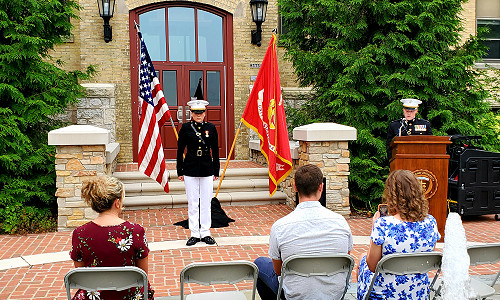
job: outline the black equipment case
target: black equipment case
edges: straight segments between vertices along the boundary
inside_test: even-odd
[[[471,140],[482,138],[477,136],[453,136],[449,139],[453,142],[448,148],[448,153],[450,156],[449,165],[448,188],[448,195],[450,210],[457,212],[461,215],[478,215],[495,214],[495,219],[499,220],[498,214],[500,213],[500,153],[486,151],[472,146]]]

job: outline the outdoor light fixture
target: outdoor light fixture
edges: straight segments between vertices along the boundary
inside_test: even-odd
[[[260,47],[261,45],[261,31],[262,33],[261,24],[265,21],[268,2],[267,0],[250,0],[250,4],[252,15],[253,22],[255,22],[257,26],[257,29],[251,31],[251,40],[252,44],[255,44]]]
[[[113,17],[114,8],[115,0],[97,0],[99,8],[99,12],[104,21],[104,39],[106,43],[107,43],[112,40],[112,27],[109,25],[109,21],[111,17]]]

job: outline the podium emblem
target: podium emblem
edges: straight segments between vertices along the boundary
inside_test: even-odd
[[[414,173],[421,184],[424,192],[425,198],[428,199],[432,197],[436,192],[438,186],[436,177],[431,171],[424,169],[419,169],[412,172]]]

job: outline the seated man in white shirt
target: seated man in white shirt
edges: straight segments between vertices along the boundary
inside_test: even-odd
[[[322,206],[319,201],[323,188],[323,175],[320,169],[314,165],[305,165],[296,170],[294,188],[298,192],[299,203],[293,212],[275,222],[271,229],[269,245],[269,257],[259,257],[255,261],[259,269],[259,275],[257,283],[257,289],[262,300],[276,299],[277,295],[282,263],[288,256],[298,254],[335,253],[350,253],[353,246],[352,234],[345,218],[340,215]],[[340,299],[345,288],[345,274],[340,273],[332,276],[322,276],[302,277],[295,275],[287,275],[284,279],[282,298],[287,300],[298,299],[317,300],[324,299]]]

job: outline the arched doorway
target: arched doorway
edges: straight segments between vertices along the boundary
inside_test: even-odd
[[[198,85],[201,84],[204,97],[210,103],[207,112],[206,120],[215,124],[217,128],[219,136],[220,158],[226,158],[228,154],[228,147],[231,143],[234,136],[233,77],[232,15],[209,6],[193,3],[165,2],[137,9],[130,12],[131,79],[132,97],[133,147],[134,161],[137,161],[138,117],[138,39],[134,24],[138,23],[165,95],[177,132],[183,123],[190,120],[190,114],[187,103],[194,94]],[[176,139],[171,125],[169,121],[160,130],[166,159],[174,159],[176,155]]]

